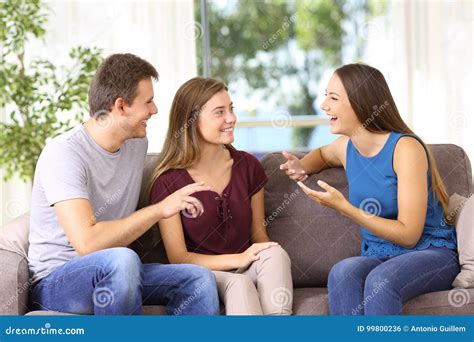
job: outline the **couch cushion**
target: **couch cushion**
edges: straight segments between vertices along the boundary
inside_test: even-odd
[[[26,258],[27,256],[29,244],[28,240],[29,230],[29,220],[30,216],[28,212],[14,219],[5,225],[0,228],[0,249],[9,251],[14,252]]]
[[[474,197],[472,196],[464,203],[462,203],[462,208],[459,213],[456,226],[456,230],[458,245],[459,260],[461,267],[461,271],[454,280],[452,284],[454,287],[469,288],[474,288]]]
[[[417,297],[407,302],[403,307],[403,315],[472,315],[474,312],[474,289],[454,289],[449,291],[443,291],[428,293]],[[294,294],[293,315],[328,315],[329,313],[327,294],[327,288],[300,288],[294,290]]]
[[[474,315],[474,289],[453,289],[448,291],[441,291],[428,293],[417,297],[407,302],[403,308],[403,314],[408,315]]]
[[[440,174],[446,187],[449,196],[454,193],[458,193],[462,196],[467,197],[472,193],[472,173],[470,161],[465,152],[461,147],[453,144],[432,144],[428,146],[436,162]]]
[[[329,311],[327,293],[327,288],[313,287],[315,288],[299,288],[294,290],[293,297],[293,315],[328,315]]]
[[[0,250],[0,315],[22,315],[28,311],[28,296],[30,285],[28,267],[26,258],[15,252],[4,250]]]

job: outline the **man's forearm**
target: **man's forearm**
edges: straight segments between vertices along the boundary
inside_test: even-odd
[[[82,249],[81,254],[88,254],[103,249],[115,247],[123,247],[127,246],[137,239],[162,218],[162,213],[160,203],[143,208],[124,218],[117,220],[99,222],[90,227],[86,238],[87,244]]]

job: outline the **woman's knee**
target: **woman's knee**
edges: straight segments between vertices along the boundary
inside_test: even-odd
[[[259,261],[271,260],[282,264],[287,264],[291,265],[291,261],[289,256],[287,252],[280,246],[273,246],[262,251],[258,254],[260,257]]]
[[[392,288],[393,282],[389,280],[393,275],[385,268],[380,266],[373,269],[367,276],[365,281],[364,292],[364,296],[374,296],[382,292],[386,292],[392,290],[397,290],[394,288]]]
[[[329,273],[328,279],[328,283],[336,284],[342,280],[346,277],[347,277],[350,272],[354,267],[354,266],[357,262],[356,259],[358,258],[348,258],[340,261],[334,265],[331,269]]]
[[[255,286],[250,277],[244,274],[235,273],[228,277],[228,278],[225,285],[226,289],[227,290],[231,289],[236,290],[246,291],[250,289],[255,288]]]

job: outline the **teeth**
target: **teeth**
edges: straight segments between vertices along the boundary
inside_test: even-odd
[[[229,128],[221,130],[223,132],[229,132],[233,131],[233,128]]]

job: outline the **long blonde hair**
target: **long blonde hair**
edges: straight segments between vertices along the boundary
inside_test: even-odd
[[[357,117],[361,123],[365,123],[365,127],[368,131],[377,133],[391,131],[410,134],[415,136],[424,147],[427,153],[431,175],[431,190],[436,198],[440,203],[443,209],[445,219],[448,224],[454,224],[454,217],[449,214],[449,198],[444,184],[432,154],[425,144],[406,124],[401,117],[383,74],[377,69],[367,65],[358,63],[356,64],[348,64],[338,68],[335,72],[340,79],[348,95],[350,103]],[[386,102],[387,104],[383,110],[383,115],[373,115],[374,109]]]
[[[227,86],[221,81],[215,79],[209,78],[196,77],[184,83],[178,90],[174,98],[171,109],[169,121],[169,126],[163,148],[156,167],[148,184],[144,200],[149,201],[150,193],[154,183],[161,174],[171,169],[186,169],[198,162],[201,156],[200,143],[200,134],[197,123],[199,115],[203,107],[213,96],[221,91],[228,91]],[[234,148],[230,145],[226,145],[227,148]]]

